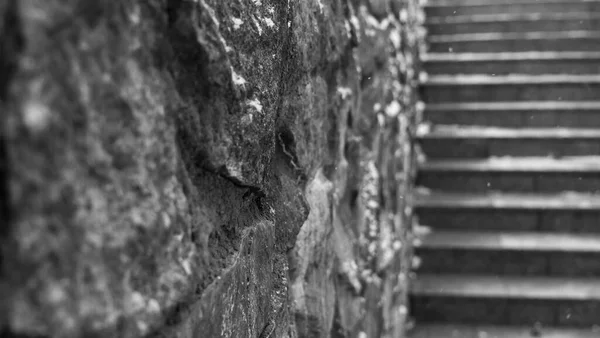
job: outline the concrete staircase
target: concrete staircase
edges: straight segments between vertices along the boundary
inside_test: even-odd
[[[422,89],[422,98],[426,102],[425,121],[418,134],[426,159],[420,166],[416,204],[422,238],[416,252],[416,275],[411,292],[411,314],[417,325],[408,335],[413,338],[500,338],[543,337],[561,338],[600,337],[600,0],[429,0],[426,6],[429,52],[424,58],[428,78]]]

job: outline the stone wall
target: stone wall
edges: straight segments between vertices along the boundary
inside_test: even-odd
[[[2,251],[0,289],[0,322],[3,336],[60,337],[401,337],[404,324],[411,212],[409,200],[413,173],[413,149],[410,136],[414,123],[420,16],[415,0],[42,0],[5,0],[0,2],[0,212]]]

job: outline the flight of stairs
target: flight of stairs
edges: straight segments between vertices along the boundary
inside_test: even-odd
[[[425,102],[424,123],[419,129],[418,138],[426,158],[420,166],[417,182],[419,187],[415,203],[419,222],[415,264],[416,276],[411,285],[410,310],[416,325],[409,333],[410,338],[518,338],[531,337],[564,338],[600,337],[600,0],[429,0],[425,6],[429,48],[424,58],[427,78],[421,90]]]

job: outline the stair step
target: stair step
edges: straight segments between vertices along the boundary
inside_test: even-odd
[[[516,156],[520,157],[543,156],[556,157],[597,155],[600,151],[600,129],[568,128],[523,128],[519,129],[469,126],[455,126],[437,125],[430,129],[420,128],[417,134],[423,151],[428,158],[482,158],[506,156]]]
[[[510,52],[508,53],[442,53],[426,54],[423,58],[426,71],[431,74],[491,74],[495,75],[520,74],[600,74],[600,52]]]
[[[447,324],[431,324],[427,324],[419,325],[408,333],[408,338],[535,338],[533,326],[501,326],[479,325]],[[537,337],[544,338],[595,338],[600,337],[600,329],[591,327],[589,328],[571,328],[541,327],[538,331],[542,333]]]
[[[546,13],[583,12],[596,12],[600,11],[600,2],[596,1],[570,1],[566,0],[558,1],[547,0],[539,1],[532,0],[528,1],[516,0],[518,1],[499,1],[495,2],[485,1],[449,1],[445,2],[433,1],[427,2],[424,7],[425,12],[427,17],[443,16],[451,16],[456,15],[461,16],[487,14],[496,14],[503,13],[507,14],[528,13]]]
[[[506,127],[575,127],[600,128],[600,102],[570,101],[526,101],[520,102],[471,102],[455,103],[427,104],[424,115],[426,121],[436,124],[453,124]]]
[[[566,0],[426,0],[422,2],[426,6],[479,6],[496,5],[500,4],[504,5],[525,4],[539,4],[570,3],[592,3],[600,1],[600,0],[571,0],[570,2]]]
[[[417,185],[433,190],[437,190],[457,192],[472,192],[499,191],[524,192],[530,193],[537,192],[544,193],[565,191],[584,192],[600,192],[600,156],[591,156],[589,157],[572,157],[559,159],[540,157],[533,157],[515,158],[511,157],[468,160],[434,160],[421,164],[417,179]]]
[[[517,208],[513,209],[503,208],[450,208],[443,204],[436,206],[421,207],[416,210],[420,223],[429,226],[434,229],[445,230],[499,231],[530,231],[584,233],[591,233],[596,234],[600,233],[600,210],[536,209]]]
[[[434,53],[457,53],[480,52],[486,53],[495,52],[549,51],[600,51],[600,31],[560,31],[558,32],[527,32],[505,33],[483,33],[463,34],[441,35],[433,35],[428,37],[429,47],[429,52]]]
[[[435,296],[496,298],[507,299],[570,300],[577,300],[584,301],[593,300],[600,301],[600,279],[592,278],[583,278],[539,277],[499,276],[440,275],[420,274],[412,284],[411,293],[417,295]]]
[[[595,30],[600,29],[600,13],[578,12],[569,12],[563,13],[560,12],[556,13],[526,13],[460,16],[455,15],[444,17],[432,17],[426,18],[426,27],[429,35],[452,34],[485,33],[503,32],[508,33],[512,32],[557,31],[580,30]]]
[[[595,194],[575,193],[569,192],[553,194],[498,193],[493,192],[486,194],[475,194],[444,192],[417,192],[415,196],[415,205],[419,208],[472,209],[503,209],[520,210],[549,210],[596,211],[600,210],[600,194]]]
[[[422,84],[422,97],[427,103],[492,101],[535,101],[545,100],[586,101],[597,99],[600,91],[600,75],[570,75],[565,74],[543,75],[526,75],[518,74],[498,76],[479,74],[477,75],[456,75],[452,76],[442,75],[433,75]]]
[[[498,251],[502,250],[513,251],[536,251],[559,252],[575,252],[600,253],[600,235],[584,234],[552,233],[528,232],[485,232],[463,231],[441,231],[437,230],[425,236],[423,239],[422,247],[426,249],[451,249],[474,250],[487,250]]]
[[[524,157],[518,158],[508,157],[468,160],[434,160],[428,161],[419,165],[419,170],[427,172],[490,172],[515,172],[538,173],[600,173],[600,156],[581,156],[577,157],[565,157],[560,159],[547,157]]]
[[[600,309],[600,279],[594,278],[511,276],[467,275],[455,275],[445,274],[441,275],[419,274],[412,284],[410,301],[412,313],[418,322],[460,322],[464,324],[527,325],[538,322],[545,326],[590,327],[598,323],[597,313]]]
[[[453,125],[437,125],[430,128],[420,128],[417,137],[421,139],[600,139],[600,129],[566,128],[523,128],[519,129],[513,128],[485,127]]]
[[[418,273],[455,274],[512,275],[521,276],[600,277],[600,267],[597,263],[600,258],[600,235],[588,234],[551,233],[518,231],[508,232],[492,231],[440,230],[436,230],[423,237],[421,246],[417,248],[416,253],[422,262],[418,269]]]

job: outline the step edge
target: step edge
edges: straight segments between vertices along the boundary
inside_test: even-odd
[[[580,301],[600,301],[600,278],[554,277],[546,277],[529,276],[525,277],[505,276],[471,275],[469,274],[418,274],[408,292],[413,296],[445,297],[460,298],[475,298],[494,299],[498,298],[511,299],[536,299],[542,301],[567,301],[571,300]],[[531,283],[537,285],[536,292],[524,292],[518,293],[505,290],[491,292],[492,285],[489,282],[506,285],[512,284],[517,285],[520,283]],[[472,280],[487,281],[484,287],[482,284],[479,289],[484,289],[489,292],[475,292],[475,287],[468,289],[463,289],[459,291],[448,289],[448,284],[442,284],[451,279],[465,284]],[[596,292],[583,294],[582,292],[568,294],[564,288],[565,284],[580,286],[598,285]],[[439,284],[443,288],[436,290],[431,287],[427,288],[418,282],[428,279],[431,284]],[[544,282],[550,284],[549,282],[557,284],[549,286],[539,283]],[[519,288],[515,285],[515,289]]]
[[[522,40],[550,40],[567,39],[571,40],[576,39],[588,39],[592,38],[596,39],[600,37],[600,31],[596,30],[571,30],[573,31],[551,32],[545,32],[541,31],[531,32],[523,32],[499,33],[495,32],[491,33],[474,33],[429,35],[428,40],[429,44],[442,43],[479,42],[505,41]]]
[[[576,193],[574,192],[553,194],[527,193],[459,193],[453,193],[434,191],[425,194],[421,192],[417,191],[413,200],[413,206],[417,209],[473,209],[516,210],[555,210],[592,211],[600,211],[600,195],[587,193]]]
[[[582,20],[595,20],[600,18],[600,12],[566,12],[562,13],[510,13],[488,14],[458,15],[450,17],[436,16],[430,17],[426,17],[425,22],[425,26],[436,25],[470,24],[483,24],[490,23],[525,22],[561,21]]]
[[[430,53],[426,54],[422,57],[422,61],[426,64],[431,63],[454,62],[489,62],[512,61],[568,61],[591,60],[600,60],[600,52],[568,52],[516,52],[494,53]]]
[[[482,251],[515,252],[537,252],[560,253],[596,253],[600,254],[600,235],[545,232],[494,231],[493,231],[441,230],[435,230],[428,235],[423,236],[421,245],[416,250],[428,250],[432,251],[439,250],[469,250]],[[484,243],[475,245],[471,240],[474,235],[481,237],[488,238]],[[556,245],[561,240],[565,240],[569,241],[569,245]],[[522,242],[517,241],[520,238],[525,238]],[[546,245],[543,243],[551,243]],[[439,237],[432,239],[432,237]]]
[[[513,110],[517,111],[534,110],[600,110],[600,101],[516,101],[508,102],[474,102],[452,103],[431,103],[425,104],[425,111],[455,111],[459,110],[478,111]]]
[[[558,4],[571,5],[575,2],[566,0],[543,0],[539,1],[533,0],[507,0],[509,1],[491,2],[481,2],[477,3],[476,1],[443,1],[442,3],[435,1],[428,1],[422,4],[423,8],[436,8],[459,7],[482,7],[499,6],[522,5],[533,5]],[[582,4],[600,3],[600,0],[580,0],[576,3]]]

